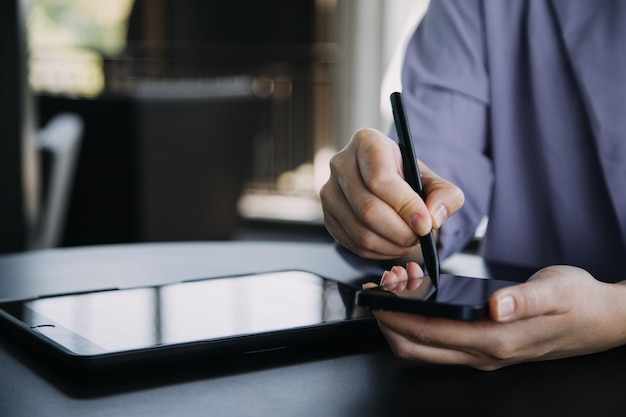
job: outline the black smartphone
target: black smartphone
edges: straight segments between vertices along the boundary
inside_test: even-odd
[[[0,326],[12,331],[55,358],[78,369],[102,370],[197,357],[209,358],[216,355],[247,353],[281,348],[328,340],[334,343],[344,337],[353,338],[364,334],[366,328],[376,329],[376,325],[368,310],[354,306],[354,293],[361,287],[346,284],[305,271],[289,270],[246,275],[194,280],[164,285],[61,295],[0,303]]]
[[[356,304],[374,310],[387,310],[404,312],[428,316],[462,320],[477,320],[489,318],[489,310],[488,305],[491,295],[500,288],[519,284],[519,282],[477,278],[456,275],[442,274],[439,280],[439,286],[436,290],[428,276],[412,281],[407,282],[406,288],[400,291],[392,291],[379,287],[361,290],[356,293]]]

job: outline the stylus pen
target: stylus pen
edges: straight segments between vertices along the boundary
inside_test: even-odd
[[[399,140],[399,145],[402,157],[404,174],[405,179],[418,195],[425,201],[425,196],[417,163],[417,159],[414,148],[402,95],[398,92],[393,92],[390,97],[395,124]],[[439,288],[439,277],[440,271],[438,254],[436,244],[432,230],[429,233],[419,238],[425,266],[428,274],[435,289]]]

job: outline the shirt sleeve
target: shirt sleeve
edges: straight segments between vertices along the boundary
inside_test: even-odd
[[[442,227],[439,234],[439,253],[442,260],[459,251],[473,238],[477,227],[484,216],[488,214],[493,182],[493,169],[489,154],[488,122],[489,118],[490,93],[481,2],[477,0],[431,0],[428,11],[408,43],[402,70],[402,91],[418,158],[434,170],[437,174],[459,186],[465,194],[465,203],[462,209],[449,219]],[[370,275],[379,275],[384,271],[383,262],[361,258],[337,243],[338,252],[353,266]],[[395,129],[389,135],[397,140]]]

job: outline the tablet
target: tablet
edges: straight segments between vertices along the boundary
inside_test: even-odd
[[[111,369],[201,356],[205,357],[263,351],[327,340],[331,343],[340,343],[341,338],[351,338],[375,327],[375,321],[367,311],[354,305],[354,293],[359,288],[305,271],[289,270],[246,275],[193,280],[164,285],[61,295],[0,303],[0,323],[58,360],[80,369]]]

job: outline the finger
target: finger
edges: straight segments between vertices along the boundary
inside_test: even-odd
[[[408,247],[414,246],[417,242],[417,237],[409,225],[375,188],[367,183],[370,175],[369,170],[384,164],[389,165],[389,162],[372,150],[371,154],[358,152],[358,147],[380,148],[380,143],[370,147],[371,144],[356,144],[357,149],[356,154],[353,158],[344,158],[340,157],[331,159],[331,176],[336,179],[336,183],[338,188],[337,192],[342,194],[352,213],[366,229],[371,230],[377,234],[398,245]],[[352,232],[353,240],[360,241],[362,237]],[[408,191],[412,191],[400,177],[400,181]],[[365,159],[375,157],[374,161],[363,161]],[[381,168],[384,173],[389,168]],[[421,209],[427,213],[425,206]]]
[[[448,218],[459,210],[463,206],[465,198],[463,193],[460,188],[439,176],[420,160],[419,165],[428,209],[432,216],[432,225],[433,229],[438,229]]]
[[[393,259],[406,254],[410,249],[404,246],[399,245],[383,236],[379,235],[375,230],[370,229],[360,221],[339,189],[332,184],[326,184],[320,194],[326,200],[332,200],[333,204],[327,204],[323,205],[324,224],[331,235],[338,241],[342,243],[345,247],[363,257],[374,259]]]
[[[464,195],[458,187],[436,175],[433,171],[420,161],[418,161],[427,199],[426,205],[422,200],[413,190],[405,180],[402,165],[402,160],[398,145],[384,134],[373,129],[363,129],[356,132],[347,148],[348,154],[355,153],[355,158],[348,158],[348,162],[352,161],[359,164],[355,168],[360,174],[343,178],[344,182],[360,177],[371,193],[385,201],[411,228],[414,233],[420,236],[427,234],[432,228],[439,228],[448,217],[460,209],[464,201]],[[351,190],[359,190],[341,182],[339,183],[351,202],[355,201],[350,196]],[[366,224],[373,226],[368,220],[363,220]],[[358,198],[360,194],[354,194]]]
[[[380,285],[387,290],[392,291],[398,292],[404,290],[406,287],[407,279],[407,273],[405,269],[399,266],[393,266],[391,269],[384,272],[381,278]]]
[[[407,289],[412,290],[417,289],[421,284],[423,280],[424,273],[422,269],[417,262],[408,262],[406,266],[408,277]]]
[[[500,322],[508,322],[545,315],[566,313],[569,309],[569,286],[565,284],[558,274],[553,274],[553,270],[547,268],[540,271],[525,283],[501,289],[494,293],[490,301],[490,312],[493,319]]]
[[[394,328],[387,325],[387,323],[379,317],[389,313],[376,312],[375,314],[379,322],[380,327],[383,334],[387,340],[394,354],[400,358],[440,364],[455,364],[475,366],[478,364],[478,359],[474,354],[446,346],[434,344],[429,340],[418,337],[408,337],[403,333],[397,332]]]
[[[418,288],[423,281],[423,271],[416,262],[408,262],[406,269],[398,265],[394,266],[389,270],[384,272],[381,278],[380,285],[388,290],[398,292],[405,290],[414,290]]]
[[[379,132],[367,130],[366,139],[358,143],[357,152],[358,169],[365,185],[371,193],[383,200],[403,221],[406,225],[410,226],[412,233],[422,237],[432,229],[432,222],[431,215],[424,202],[404,179],[400,152],[397,144]]]
[[[405,254],[406,249],[398,247],[382,238],[372,234],[368,241],[373,249],[366,247],[355,241],[342,225],[332,215],[324,214],[324,223],[331,236],[352,252],[363,258],[370,259],[387,260],[394,259]]]
[[[502,351],[510,345],[517,343],[520,336],[513,333],[501,324],[488,320],[467,321],[447,319],[396,312],[386,311],[375,311],[375,315],[380,325],[416,344],[438,348],[463,352],[474,357],[491,358],[499,358]],[[502,342],[507,340],[508,344]]]

